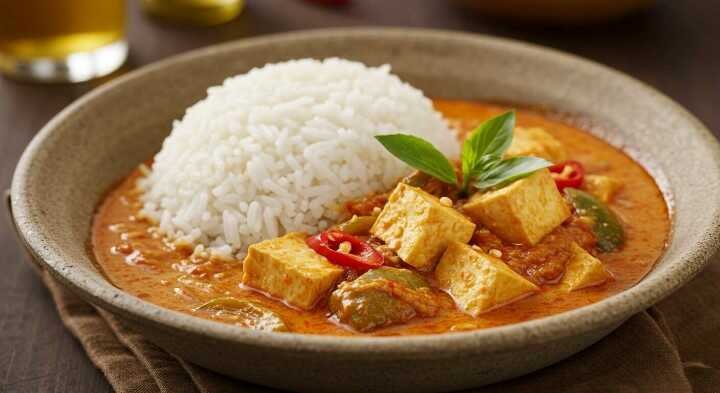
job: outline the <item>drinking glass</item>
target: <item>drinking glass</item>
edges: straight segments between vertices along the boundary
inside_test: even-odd
[[[0,0],[0,72],[15,78],[45,82],[80,82],[109,74],[119,68],[126,60],[128,48],[124,38],[125,28],[125,0]]]

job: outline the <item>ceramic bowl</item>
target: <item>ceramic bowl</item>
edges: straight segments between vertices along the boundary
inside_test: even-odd
[[[648,86],[607,67],[563,53],[518,42],[475,35],[437,31],[400,29],[344,29],[312,31],[254,38],[194,51],[145,67],[106,84],[78,100],[50,121],[31,142],[18,164],[12,183],[11,203],[19,232],[37,261],[57,279],[90,302],[117,315],[159,346],[192,362],[218,372],[263,385],[294,390],[360,392],[383,391],[429,392],[469,388],[518,376],[557,362],[598,341],[633,315],[673,292],[699,272],[717,248],[720,219],[720,151],[716,141],[703,125],[680,106]],[[673,230],[667,251],[652,272],[636,286],[598,303],[561,314],[513,325],[463,333],[388,338],[351,338],[261,332],[225,325],[164,309],[127,294],[111,284],[95,269],[88,245],[92,215],[106,190],[157,151],[173,120],[183,116],[184,109],[205,95],[206,88],[228,77],[271,62],[304,57],[324,58],[332,56],[344,57],[375,65],[390,63],[394,72],[432,97],[501,101],[549,108],[588,116],[597,127],[595,133],[627,152],[646,167],[658,181],[672,209]]]

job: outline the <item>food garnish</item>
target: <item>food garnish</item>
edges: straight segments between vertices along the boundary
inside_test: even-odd
[[[314,251],[328,259],[333,264],[357,270],[364,271],[377,268],[383,265],[384,261],[383,255],[366,242],[355,236],[335,230],[328,230],[307,238],[306,242]]]
[[[609,252],[618,249],[624,244],[625,237],[624,231],[619,219],[611,209],[604,203],[594,196],[586,192],[573,188],[564,188],[564,192],[567,198],[573,206],[578,216],[586,219],[592,223],[592,230],[597,239],[597,248],[603,252]]]
[[[429,142],[419,137],[405,134],[393,134],[374,136],[391,154],[416,169],[449,184],[458,186],[463,194],[467,194],[471,185],[481,191],[492,188],[499,188],[534,172],[552,165],[549,161],[535,157],[515,157],[507,159],[501,158],[512,142],[515,123],[515,111],[510,111],[490,119],[477,126],[466,139],[462,147],[461,159],[462,181],[458,182],[458,177],[451,162]]]
[[[559,190],[562,191],[566,188],[570,187],[573,188],[578,188],[583,184],[585,172],[583,165],[576,161],[569,160],[558,163],[549,167],[549,170]]]
[[[419,170],[448,184],[457,184],[457,177],[454,168],[450,161],[437,149],[429,142],[419,137],[406,134],[388,134],[386,135],[378,135],[374,137],[393,155],[414,168]]]

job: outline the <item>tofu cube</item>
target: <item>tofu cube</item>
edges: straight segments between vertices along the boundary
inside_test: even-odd
[[[453,297],[460,309],[474,317],[486,312],[506,305],[531,295],[539,291],[537,286],[514,271],[501,260],[473,248],[466,244],[456,242],[452,242],[443,255],[435,271],[435,276],[439,285]]]
[[[266,240],[250,246],[246,257],[243,263],[243,271],[242,284],[257,289],[285,301],[289,304],[304,310],[311,310],[319,300],[331,290],[343,274],[343,269],[330,263],[326,258],[314,252],[305,242],[307,234],[294,232],[278,238]]]
[[[584,188],[589,192],[597,197],[604,202],[608,202],[612,200],[617,191],[622,187],[622,183],[618,179],[603,175],[586,175],[584,179]]]
[[[568,205],[558,190],[548,170],[544,169],[500,189],[483,193],[475,193],[463,207],[465,214],[475,221],[480,223],[505,241],[533,245],[537,243],[569,217],[571,213]]]
[[[517,127],[514,131],[513,140],[506,153],[506,157],[527,156],[533,156],[543,158],[552,162],[559,162],[567,159],[567,154],[564,145],[552,135],[542,128],[527,128]]]
[[[466,243],[470,240],[476,225],[463,215],[451,207],[442,204],[438,198],[418,188],[400,182],[390,196],[387,203],[369,232],[384,241],[389,248],[393,249],[403,261],[421,271],[430,271],[447,247],[448,243],[453,240]]]
[[[569,291],[578,290],[605,283],[613,278],[610,272],[606,270],[605,266],[601,261],[590,254],[576,243],[572,243],[571,247],[573,254],[566,266],[566,270],[561,285]]]

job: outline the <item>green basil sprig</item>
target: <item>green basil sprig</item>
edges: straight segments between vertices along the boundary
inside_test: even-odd
[[[423,139],[412,135],[398,134],[390,135],[379,135],[375,137],[388,151],[412,167],[417,169],[446,183],[453,184],[457,183],[456,173],[452,165],[444,155],[429,142]]]
[[[457,176],[450,161],[430,143],[419,137],[403,134],[379,135],[375,137],[391,154],[416,169],[449,184],[458,185],[463,193],[467,194],[470,185],[481,191],[492,188],[499,188],[551,165],[548,161],[535,157],[515,157],[507,159],[502,158],[512,141],[515,124],[515,111],[510,111],[481,123],[467,138],[462,147],[461,160],[462,182],[458,181]]]

